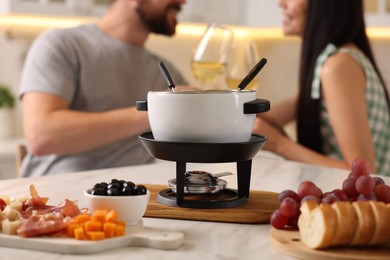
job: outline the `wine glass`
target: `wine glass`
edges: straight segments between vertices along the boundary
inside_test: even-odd
[[[248,73],[259,61],[259,57],[258,50],[256,44],[252,40],[246,39],[240,39],[235,41],[231,49],[231,52],[228,61],[226,71],[226,83],[230,89],[237,89],[239,84]],[[247,85],[246,89],[256,90],[259,82],[258,77],[256,77]]]
[[[229,52],[234,38],[234,34],[233,31],[218,24],[214,23],[208,25],[208,27],[206,31],[200,39],[195,49],[191,62],[193,75],[200,86],[197,86],[201,89],[214,88],[219,76],[223,79]]]

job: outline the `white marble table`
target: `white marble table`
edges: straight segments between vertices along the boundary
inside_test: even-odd
[[[184,243],[180,248],[170,251],[137,247],[128,247],[91,255],[65,255],[43,252],[0,247],[0,259],[46,259],[128,259],[189,259],[290,259],[271,248],[268,236],[271,225],[257,225],[191,221],[153,218],[144,218],[144,226],[153,228],[183,232],[185,237]],[[50,197],[49,204],[56,204],[67,198],[74,200],[79,200],[79,207],[85,207],[83,191],[97,182],[108,181],[113,178],[128,179],[137,183],[160,184],[166,184],[170,178],[175,178],[176,163],[167,161],[157,161],[156,163],[145,165],[68,174],[55,176],[8,180],[0,181],[0,193],[15,196],[28,193],[28,186],[34,183],[41,196]],[[322,167],[287,161],[271,154],[262,151],[253,159],[252,168],[251,189],[278,192],[287,189],[296,190],[300,182],[304,180],[314,181],[319,187],[326,191],[341,187],[343,181],[350,172],[341,170]],[[226,171],[236,172],[236,163],[222,163],[220,164],[187,164],[187,170],[203,170],[215,173]],[[236,182],[236,175],[224,177],[230,187],[235,188]]]

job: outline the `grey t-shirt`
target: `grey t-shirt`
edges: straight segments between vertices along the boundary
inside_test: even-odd
[[[25,63],[19,93],[20,98],[27,92],[40,92],[49,93],[60,97],[69,102],[71,110],[94,112],[107,111],[113,109],[135,106],[137,100],[146,100],[148,91],[166,89],[167,85],[162,76],[157,65],[159,61],[163,60],[177,85],[186,84],[185,80],[178,71],[167,61],[145,49],[130,45],[110,37],[102,31],[94,24],[87,24],[68,29],[52,29],[41,34],[34,42],[30,50]],[[23,177],[55,174],[112,167],[118,167],[151,162],[152,158],[141,144],[137,136],[113,143],[97,149],[82,153],[70,155],[51,155],[38,157],[28,153],[23,162]]]

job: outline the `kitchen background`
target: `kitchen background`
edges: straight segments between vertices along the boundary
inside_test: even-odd
[[[179,17],[180,23],[177,35],[171,38],[152,35],[148,41],[147,48],[170,60],[180,69],[191,84],[195,84],[191,70],[190,61],[192,53],[197,41],[209,22],[217,22],[233,28],[237,33],[238,39],[251,37],[257,45],[260,57],[268,58],[268,63],[259,75],[260,82],[257,89],[257,97],[269,99],[272,105],[287,97],[294,95],[297,91],[297,80],[300,39],[292,37],[283,37],[281,29],[281,12],[276,0],[188,0]],[[0,0],[0,85],[8,86],[13,93],[17,94],[24,59],[31,43],[42,30],[53,27],[67,27],[76,25],[82,22],[92,21],[104,13],[108,0]],[[388,86],[390,87],[390,34],[390,0],[365,0],[366,14],[366,21],[369,28],[369,33],[376,58]],[[6,112],[0,108],[0,179],[7,178],[12,178],[16,177],[15,156],[17,144],[24,142],[22,126],[22,117],[20,104],[18,100],[14,110]],[[292,127],[289,132],[293,136]]]

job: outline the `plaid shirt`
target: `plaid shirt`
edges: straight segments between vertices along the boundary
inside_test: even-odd
[[[379,77],[370,61],[362,53],[350,48],[344,48],[338,49],[334,44],[329,44],[317,58],[312,85],[311,95],[314,100],[320,98],[320,73],[324,63],[329,56],[336,53],[346,53],[352,56],[360,65],[364,71],[366,77],[365,98],[368,110],[368,118],[374,145],[377,167],[378,165],[378,174],[390,176],[390,113],[385,96],[385,93]],[[329,116],[325,105],[322,101],[321,116],[321,133],[323,140],[323,146],[325,154],[333,158],[342,159],[343,157],[341,153],[329,119]]]

